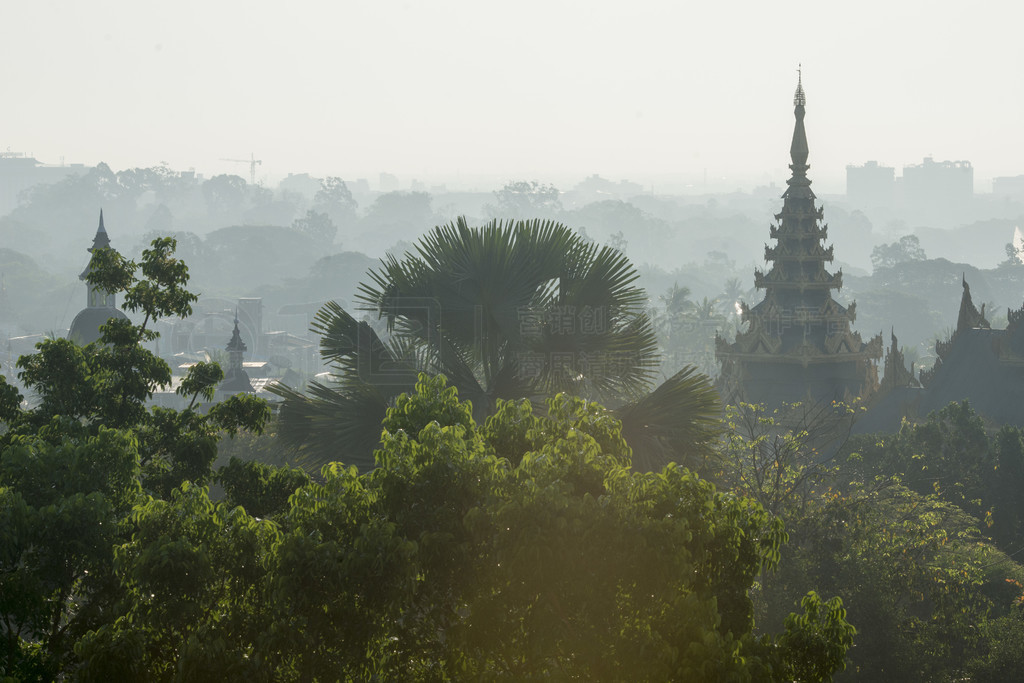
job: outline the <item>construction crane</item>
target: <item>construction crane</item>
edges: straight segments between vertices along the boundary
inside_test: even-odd
[[[219,160],[224,161],[250,164],[250,183],[255,186],[255,174],[256,166],[262,164],[262,160],[256,160],[252,152],[250,160],[238,159],[232,159],[222,158]]]

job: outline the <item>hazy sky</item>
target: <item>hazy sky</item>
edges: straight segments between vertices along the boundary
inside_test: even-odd
[[[723,2],[408,0],[264,1],[0,0],[0,88],[0,149],[29,153],[45,163],[105,161],[115,169],[166,162],[174,168],[248,176],[248,168],[219,158],[248,158],[251,151],[264,162],[256,174],[270,183],[292,171],[376,179],[381,170],[409,179],[533,178],[568,185],[591,173],[663,186],[708,180],[743,187],[786,179],[797,63],[803,63],[812,180],[820,191],[842,191],[846,164],[875,159],[900,168],[928,156],[973,162],[977,191],[988,191],[992,176],[1024,174],[1024,5],[1018,0],[987,1]]]

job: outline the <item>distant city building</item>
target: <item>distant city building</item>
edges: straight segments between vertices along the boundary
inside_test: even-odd
[[[894,168],[880,165],[877,161],[868,161],[861,166],[853,165],[846,165],[846,193],[848,201],[860,207],[877,206],[891,206],[895,199],[896,180]]]
[[[82,346],[100,340],[100,326],[107,323],[110,318],[127,319],[126,315],[116,308],[116,299],[114,293],[107,292],[87,282],[87,306],[77,314],[70,326],[67,338]],[[92,246],[87,250],[91,255],[98,249],[110,248],[110,242],[104,226],[103,214],[101,209],[98,228]],[[92,258],[79,278],[84,281],[92,270]]]
[[[936,162],[930,157],[926,157],[921,164],[905,166],[903,170],[902,187],[903,198],[909,205],[921,207],[926,206],[940,208],[965,205],[972,199],[974,191],[973,167],[969,161],[948,161]]]
[[[379,188],[381,192],[391,192],[399,190],[399,179],[393,174],[382,172],[379,176]]]
[[[871,397],[878,389],[877,363],[883,354],[881,334],[866,343],[850,328],[855,319],[855,303],[846,308],[833,299],[831,292],[842,287],[842,272],[828,273],[824,264],[833,262],[833,246],[824,247],[828,227],[822,223],[823,209],[817,207],[807,174],[809,152],[804,124],[805,95],[799,80],[794,99],[796,121],[791,144],[792,175],[783,194],[784,205],[769,233],[778,245],[765,248],[765,260],[773,265],[768,272],[755,271],[755,287],[766,292],[763,300],[751,308],[741,303],[742,322],[749,325],[745,331],[739,331],[731,344],[721,337],[716,337],[716,356],[722,367],[718,385],[725,403],[752,402],[775,406],[790,402],[846,400]]]
[[[0,154],[0,215],[8,213],[17,207],[20,194],[37,185],[57,183],[70,175],[84,173],[89,169],[82,164],[63,165],[59,166],[45,165],[33,158],[17,153],[5,152]]]
[[[1024,175],[1004,177],[997,177],[993,179],[993,195],[1004,197],[1024,197]]]

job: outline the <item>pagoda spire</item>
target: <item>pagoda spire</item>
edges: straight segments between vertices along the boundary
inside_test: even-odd
[[[795,125],[790,149],[792,177],[787,183],[792,188],[796,186],[808,187],[811,183],[806,177],[806,173],[809,168],[807,162],[809,151],[804,124],[806,98],[802,85],[802,71],[798,67],[798,83],[794,97],[794,105]]]
[[[842,288],[842,271],[830,272],[825,267],[834,260],[834,248],[825,244],[828,237],[822,209],[816,205],[807,174],[808,145],[804,124],[806,99],[800,70],[794,98],[795,121],[790,150],[792,175],[787,184],[781,212],[775,215],[776,225],[770,225],[769,235],[777,244],[765,247],[765,261],[771,265],[769,271],[754,270],[755,289],[766,291],[762,302],[742,310],[742,322],[750,326],[737,332],[734,343],[716,340],[716,356],[722,363],[720,386],[726,401],[740,400],[770,403],[802,401],[809,395],[817,400],[842,400],[847,396],[869,397],[878,388],[876,363],[884,351],[881,333],[867,343],[850,326],[856,320],[855,303],[846,307],[832,298],[831,291]]]

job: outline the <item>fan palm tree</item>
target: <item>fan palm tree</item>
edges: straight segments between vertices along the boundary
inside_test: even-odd
[[[728,315],[735,315],[737,307],[746,292],[741,281],[737,276],[726,280],[723,291],[719,298],[720,302],[724,307],[724,313]]]
[[[562,391],[600,402],[615,410],[634,446],[637,466],[656,467],[669,453],[690,450],[711,439],[718,416],[717,396],[706,377],[685,370],[650,394],[658,362],[657,341],[645,307],[646,293],[634,284],[639,274],[620,251],[588,242],[567,227],[551,221],[492,222],[474,229],[462,218],[427,233],[409,254],[386,257],[358,289],[358,306],[387,320],[387,334],[381,335],[333,302],[320,309],[311,328],[321,335],[321,354],[333,367],[331,382],[313,382],[306,394],[281,386],[274,391],[283,397],[280,434],[319,463],[341,458],[360,467],[372,466],[372,451],[379,441],[381,421],[388,405],[402,392],[412,391],[418,371],[446,375],[463,400],[471,401],[477,421],[493,414],[498,400],[528,398],[540,406],[543,398]]]

